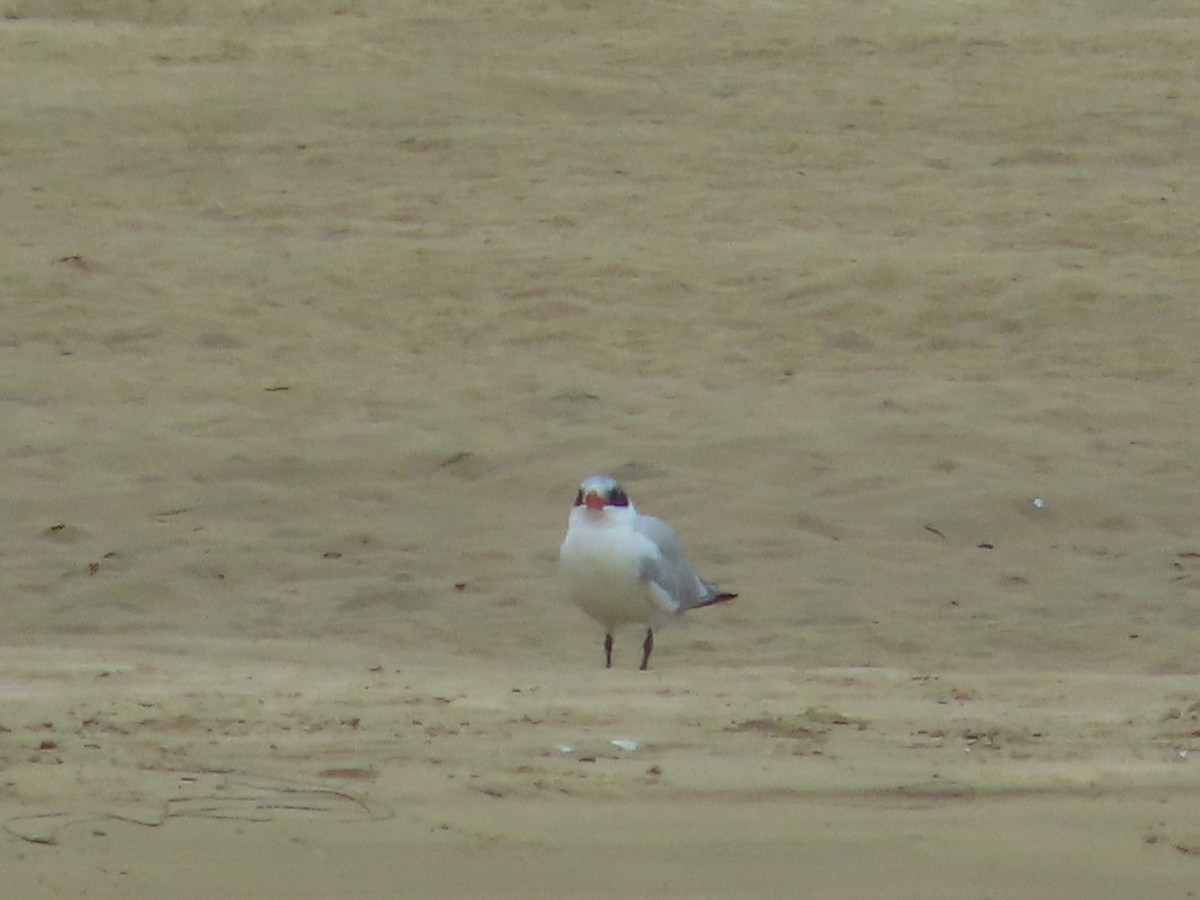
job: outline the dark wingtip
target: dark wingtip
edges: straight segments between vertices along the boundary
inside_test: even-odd
[[[722,592],[697,604],[696,608],[708,606],[730,601],[738,597],[738,593]]]

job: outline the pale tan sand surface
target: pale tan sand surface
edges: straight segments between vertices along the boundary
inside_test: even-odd
[[[1200,894],[1200,492],[1197,488],[1199,22],[1192,3],[854,2],[234,2],[0,0],[0,761],[0,872],[5,896],[28,898],[503,897],[1187,898]],[[700,572],[742,596],[661,631],[650,673],[636,672],[638,636],[618,636],[616,669],[605,672],[595,624],[558,600],[554,560],[576,484],[593,470],[623,476],[639,507],[675,523]]]

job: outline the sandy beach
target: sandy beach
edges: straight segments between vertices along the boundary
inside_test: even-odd
[[[210,0],[0,0],[0,460],[0,865],[7,895],[25,898],[569,897],[574,898],[1188,898],[1200,895],[1200,561],[1197,410],[1200,185],[1195,8],[1182,2],[773,2]],[[660,630],[650,672],[638,672],[639,635],[618,634],[615,668],[605,671],[598,626],[560,600],[556,556],[578,480],[594,471],[619,475],[640,509],[673,522],[702,575],[741,595]]]

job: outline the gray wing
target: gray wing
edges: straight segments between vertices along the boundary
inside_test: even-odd
[[[672,528],[664,522],[651,516],[639,515],[633,526],[635,531],[649,539],[658,550],[658,555],[642,558],[640,575],[642,580],[657,588],[656,594],[668,612],[681,613],[686,610],[712,602],[717,596],[717,589],[702,580],[694,573]]]

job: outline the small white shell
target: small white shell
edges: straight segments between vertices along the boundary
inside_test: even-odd
[[[628,739],[612,739],[611,744],[622,750],[631,751],[637,750],[639,745],[637,741]]]

